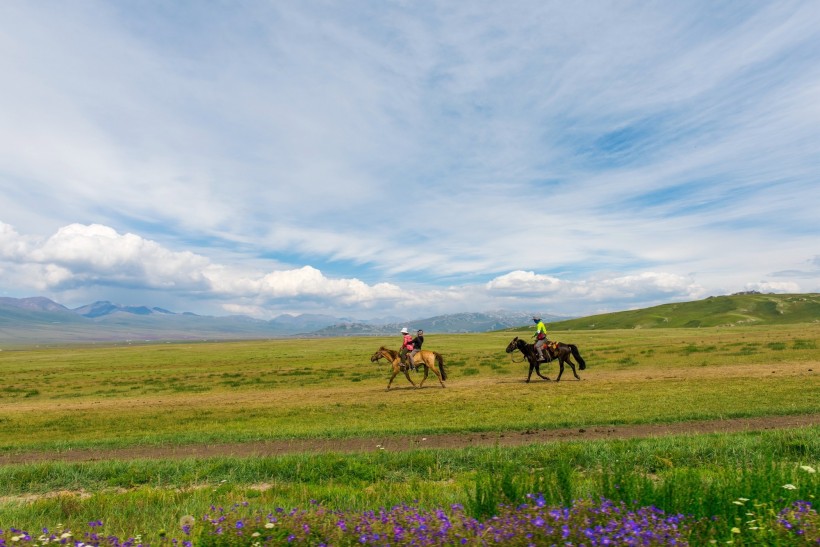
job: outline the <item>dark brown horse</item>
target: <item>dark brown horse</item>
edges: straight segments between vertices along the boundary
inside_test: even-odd
[[[570,357],[574,357],[577,361],[579,370],[585,370],[586,364],[580,354],[576,345],[557,342],[547,342],[545,348],[549,354],[551,360],[558,359],[560,367],[559,373],[556,381],[560,381],[561,376],[564,371],[564,363],[569,364],[576,379],[581,380]],[[506,353],[511,353],[517,349],[527,358],[530,366],[526,382],[529,383],[534,370],[541,379],[551,380],[540,372],[540,364],[548,361],[538,360],[538,354],[533,345],[515,337],[508,345],[506,349]]]
[[[424,382],[427,378],[430,370],[437,376],[442,387],[446,387],[443,381],[447,379],[444,364],[443,358],[439,353],[428,350],[420,350],[413,358],[414,363],[417,368],[424,367],[424,375],[417,387],[421,388]],[[371,357],[371,362],[376,362],[382,358],[392,365],[392,375],[387,386],[387,390],[389,390],[394,379],[399,372],[403,372],[410,383],[416,386],[408,373],[408,367],[402,363],[398,351],[381,346]]]

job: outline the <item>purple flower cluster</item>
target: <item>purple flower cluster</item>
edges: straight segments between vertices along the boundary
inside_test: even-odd
[[[796,501],[790,506],[780,511],[777,519],[781,536],[803,539],[806,546],[811,544],[820,546],[820,519],[816,510],[807,501]]]
[[[101,520],[88,523],[91,531],[86,532],[80,537],[75,537],[71,531],[60,529],[52,531],[46,528],[42,529],[40,534],[33,536],[27,532],[13,528],[6,530],[0,529],[0,547],[12,547],[18,545],[28,547],[34,545],[40,546],[47,545],[78,547],[84,546],[95,547],[105,546],[112,547],[144,547],[140,537],[124,540],[112,535],[107,536],[98,534],[92,529],[98,526],[102,526]]]
[[[710,519],[698,519],[681,515],[668,515],[654,507],[630,507],[623,503],[602,499],[598,501],[578,500],[569,507],[549,507],[540,495],[528,495],[525,503],[515,506],[500,506],[496,516],[482,522],[468,515],[459,504],[446,509],[427,510],[408,505],[358,513],[329,510],[314,501],[309,509],[277,510],[270,512],[252,511],[246,502],[226,509],[214,507],[197,522],[185,520],[181,527],[182,539],[170,539],[161,534],[160,545],[180,547],[205,546],[242,546],[305,545],[328,546],[376,545],[456,545],[479,546],[500,544],[518,546],[554,545],[567,546],[683,546],[698,542],[697,538],[710,524]],[[89,523],[91,530],[79,538],[61,530],[51,533],[46,529],[36,538],[20,530],[0,530],[0,547],[58,544],[76,547],[139,547],[143,544],[139,536],[125,541],[110,536],[100,537],[93,531],[103,523]],[[775,525],[783,545],[820,545],[820,518],[809,502],[798,502],[778,513]]]

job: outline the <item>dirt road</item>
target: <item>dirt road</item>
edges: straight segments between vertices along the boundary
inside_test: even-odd
[[[77,462],[113,460],[193,458],[223,457],[227,456],[244,457],[323,452],[349,453],[380,450],[399,451],[423,448],[461,448],[475,446],[515,446],[543,442],[633,438],[708,433],[748,432],[820,425],[820,414],[803,415],[659,424],[619,426],[594,426],[577,428],[533,430],[510,432],[444,434],[321,440],[322,439],[270,441],[235,444],[211,444],[180,446],[136,447],[132,448],[101,450],[83,449],[54,452],[27,452],[0,455],[0,465],[54,461]]]

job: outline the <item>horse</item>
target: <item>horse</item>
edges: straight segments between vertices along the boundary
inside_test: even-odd
[[[586,364],[579,351],[576,345],[557,342],[547,342],[545,348],[549,354],[551,359],[558,359],[560,367],[559,373],[556,382],[559,381],[564,371],[564,363],[569,364],[576,379],[580,380],[571,357],[576,359],[580,370],[586,370]],[[506,353],[511,353],[517,349],[526,357],[530,364],[529,371],[526,382],[529,383],[534,370],[540,378],[550,381],[549,378],[541,374],[540,369],[540,363],[548,361],[540,361],[535,346],[516,337],[507,345]]]
[[[387,390],[389,390],[394,379],[399,372],[403,372],[408,381],[415,387],[421,388],[424,382],[427,378],[430,370],[437,376],[442,388],[446,387],[443,381],[447,379],[443,358],[439,353],[428,350],[421,350],[413,357],[413,361],[416,367],[424,367],[424,376],[418,385],[415,384],[408,374],[408,368],[402,363],[398,351],[381,346],[371,357],[371,362],[376,362],[382,358],[386,359],[392,366],[392,375],[387,386]]]

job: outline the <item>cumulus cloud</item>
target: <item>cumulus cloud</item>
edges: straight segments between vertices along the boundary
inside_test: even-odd
[[[180,288],[194,290],[206,288],[206,280],[201,272],[210,265],[207,259],[190,252],[174,252],[164,248],[155,242],[130,233],[119,234],[112,228],[96,224],[90,225],[72,224],[60,229],[52,236],[28,253],[27,258],[31,262],[60,269],[72,275],[59,275],[59,280],[51,287],[62,288],[66,285],[78,285],[94,282],[105,284],[134,285],[149,288]]]
[[[486,284],[486,290],[500,294],[515,295],[526,295],[555,293],[568,285],[555,277],[545,275],[540,275],[530,271],[521,271],[519,270],[494,278]]]
[[[241,299],[250,298],[260,303],[299,299],[313,299],[333,305],[369,305],[377,301],[395,301],[406,295],[397,286],[387,283],[367,284],[355,278],[330,278],[312,266],[262,273],[214,263],[206,257],[187,251],[172,251],[155,242],[131,233],[121,234],[109,226],[72,224],[64,227],[43,241],[27,241],[8,224],[0,223],[0,257],[6,264],[6,269],[15,271],[17,279],[38,290],[63,291],[80,287],[113,285],[144,289],[159,289],[191,294],[207,294],[216,299],[232,298]],[[227,303],[225,310],[234,312],[245,309],[261,314],[260,304]]]
[[[754,283],[749,283],[745,285],[745,291],[756,291],[764,293],[799,293],[801,290],[799,284],[794,282],[785,282],[762,281]]]
[[[161,291],[178,299],[214,303],[224,312],[270,317],[280,312],[318,311],[324,313],[432,315],[468,310],[511,309],[526,311],[539,310],[569,315],[700,298],[708,291],[691,276],[670,272],[648,271],[619,275],[594,275],[579,280],[527,270],[514,270],[483,283],[436,287],[422,283],[398,284],[387,282],[369,284],[354,277],[329,276],[311,265],[269,270],[257,267],[241,267],[237,262],[219,263],[204,255],[186,251],[177,251],[133,233],[121,233],[108,226],[97,224],[69,224],[43,240],[19,234],[10,224],[0,223],[0,269],[4,282],[55,296],[77,293],[88,294],[106,287],[128,288],[137,291]],[[800,292],[797,282],[763,281],[745,284],[744,289],[766,292]]]
[[[27,252],[27,245],[25,241],[12,226],[0,221],[0,259],[9,260],[18,260],[25,256]]]
[[[600,298],[616,294],[623,298],[638,298],[651,295],[664,294],[679,297],[696,297],[704,295],[704,288],[686,278],[676,274],[657,272],[645,272],[635,275],[622,276],[591,283],[592,287],[590,294]]]
[[[564,280],[548,275],[541,275],[531,271],[515,271],[495,278],[486,284],[487,291],[498,295],[523,297],[548,298],[552,301],[561,300],[572,301],[580,298],[597,301],[625,301],[631,299],[646,302],[662,297],[673,298],[696,298],[705,294],[704,288],[682,276],[670,273],[644,272],[632,275],[609,277],[601,277],[578,281]]]

